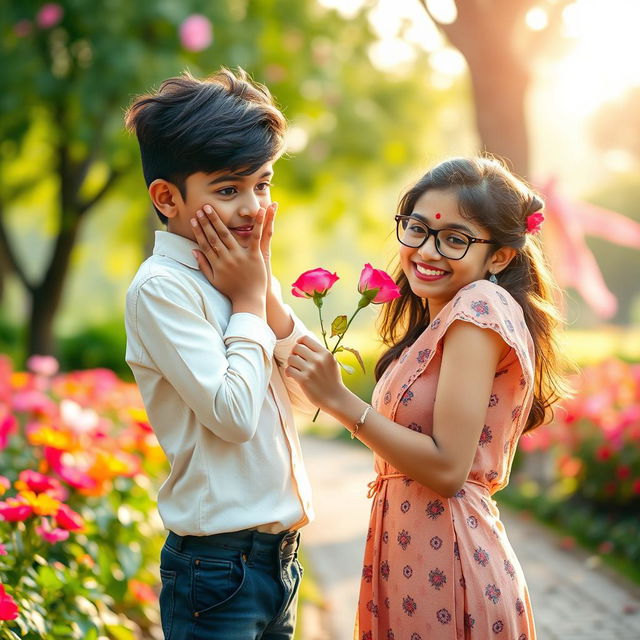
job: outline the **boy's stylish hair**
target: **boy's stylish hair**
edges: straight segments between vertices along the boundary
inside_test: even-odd
[[[183,198],[186,198],[186,177],[198,172],[211,173],[225,169],[240,175],[249,175],[267,162],[277,158],[283,151],[286,120],[275,104],[267,87],[251,80],[241,68],[235,73],[223,67],[218,72],[205,80],[198,80],[187,72],[164,81],[156,92],[137,97],[126,112],[125,123],[128,130],[135,133],[139,142],[144,177],[148,187],[155,179],[164,179],[177,186]],[[165,225],[168,219],[156,209],[160,219]]]
[[[539,239],[527,231],[527,217],[542,209],[545,203],[524,182],[512,174],[503,163],[492,157],[454,158],[443,162],[429,171],[411,188],[400,199],[399,214],[410,215],[418,199],[428,190],[452,190],[456,194],[461,215],[483,227],[497,244],[488,246],[488,251],[496,252],[500,246],[515,248],[516,254],[507,267],[498,274],[500,283],[522,307],[527,326],[532,336],[535,349],[535,371],[533,404],[525,430],[530,430],[552,419],[554,402],[569,394],[564,377],[565,362],[556,340],[556,330],[561,321],[555,302],[557,287],[548,267]],[[388,348],[379,359],[375,369],[376,379],[380,378],[386,369],[408,345],[412,344],[431,322],[427,302],[414,294],[401,267],[396,274],[396,281],[401,290],[402,296],[385,305],[381,315],[380,328],[383,340]]]

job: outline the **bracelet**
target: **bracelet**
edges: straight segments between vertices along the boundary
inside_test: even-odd
[[[354,429],[351,433],[351,439],[354,439],[357,435],[360,428],[364,423],[369,411],[373,408],[368,404],[359,420],[354,424]]]

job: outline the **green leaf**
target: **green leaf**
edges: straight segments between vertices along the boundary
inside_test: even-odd
[[[106,625],[106,629],[109,636],[115,640],[135,640],[135,634],[129,629],[124,626],[120,625]]]
[[[354,368],[339,361],[338,362],[339,366],[347,373],[351,375],[355,372]]]
[[[330,338],[337,336],[342,336],[346,331],[348,324],[348,320],[346,315],[341,315],[336,317],[333,321],[331,325],[331,333]]]
[[[353,354],[356,358],[364,374],[365,373],[366,373],[364,362],[362,357],[360,353],[355,349],[351,348],[344,346],[346,347],[342,347],[344,350],[349,352]]]

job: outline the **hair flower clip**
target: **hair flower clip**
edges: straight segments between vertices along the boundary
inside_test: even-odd
[[[541,226],[545,218],[542,212],[538,211],[529,215],[526,220],[526,233],[530,233],[533,234],[537,233],[541,230]]]

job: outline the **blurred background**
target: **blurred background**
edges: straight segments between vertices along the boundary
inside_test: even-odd
[[[627,573],[638,577],[640,534],[623,516],[638,516],[640,489],[640,251],[640,38],[640,4],[634,0],[330,0],[123,0],[42,2],[23,0],[1,4],[0,183],[0,349],[20,371],[31,354],[56,355],[64,371],[104,368],[131,382],[124,358],[123,308],[126,289],[138,266],[151,251],[156,224],[143,181],[136,140],[123,130],[123,113],[132,99],[185,70],[204,78],[221,66],[242,67],[271,90],[290,123],[287,155],[277,163],[272,197],[280,203],[274,243],[274,271],[282,283],[286,299],[312,328],[317,326],[314,306],[289,296],[289,286],[303,270],[325,266],[342,278],[324,305],[328,313],[350,313],[355,303],[357,278],[364,262],[390,269],[394,258],[393,218],[399,195],[430,166],[447,157],[486,151],[502,156],[546,198],[544,237],[550,261],[564,292],[565,348],[587,374],[577,378],[580,401],[521,454],[511,503],[557,523],[572,499],[583,517],[561,525],[574,537],[606,506],[614,505],[584,542],[627,558]],[[345,380],[364,397],[371,395],[371,369],[379,349],[374,331],[376,309],[367,308],[350,329],[349,344],[363,352],[370,373]],[[612,524],[623,518],[618,541],[611,538]]]

